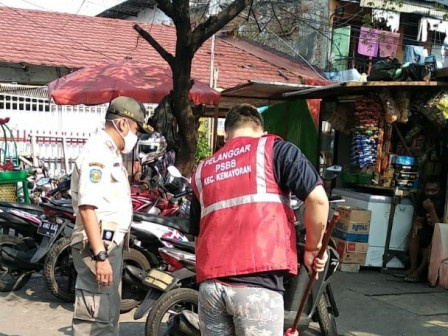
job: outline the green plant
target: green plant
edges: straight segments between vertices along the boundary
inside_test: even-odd
[[[196,164],[201,160],[211,155],[212,154],[212,150],[208,143],[207,138],[205,133],[201,132],[199,132],[198,140],[197,145],[195,156],[195,164]]]

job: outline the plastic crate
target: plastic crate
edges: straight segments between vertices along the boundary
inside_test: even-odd
[[[4,201],[15,202],[17,201],[17,188],[16,184],[8,183],[4,183],[6,184],[0,184],[0,201]]]
[[[18,202],[19,192],[19,188],[22,187],[23,191],[23,201],[26,203],[30,203],[29,197],[27,176],[28,176],[27,171],[21,170],[15,171],[4,171],[0,172],[0,201]]]
[[[369,173],[361,173],[343,172],[342,177],[342,181],[346,184],[357,184],[370,185],[372,184],[372,180],[373,174]]]
[[[347,172],[343,172],[342,175],[342,181],[345,183],[350,184],[354,184],[358,183],[358,174]]]
[[[360,173],[358,176],[358,184],[370,185],[372,184],[372,180],[373,174],[369,173],[370,174],[364,173]]]

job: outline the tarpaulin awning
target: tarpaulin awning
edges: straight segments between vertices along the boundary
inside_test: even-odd
[[[104,63],[86,67],[62,77],[48,84],[49,95],[57,105],[96,105],[106,103],[119,96],[130,96],[144,103],[158,103],[173,90],[172,74],[170,69],[149,64],[143,64],[133,60],[122,60],[114,63]],[[190,98],[195,104],[218,105],[220,98],[220,93],[206,84],[195,80],[190,92]]]

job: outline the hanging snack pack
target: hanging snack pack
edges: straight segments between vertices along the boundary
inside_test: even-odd
[[[361,168],[369,167],[375,165],[378,159],[378,134],[379,130],[378,125],[379,116],[382,109],[380,102],[372,97],[360,97],[355,102],[355,110],[354,114],[355,120],[352,130],[351,157],[351,165]]]
[[[427,102],[420,111],[426,118],[435,124],[439,126],[443,126],[448,118],[448,91],[442,90],[430,99]]]
[[[384,90],[379,93],[379,97],[381,102],[384,113],[385,119],[388,123],[392,123],[400,119],[401,118],[400,111],[395,101],[389,92],[385,90]]]
[[[410,111],[410,95],[408,91],[404,90],[400,90],[395,93],[394,97],[395,101],[400,113],[400,116],[397,121],[403,123],[407,123],[411,114]]]

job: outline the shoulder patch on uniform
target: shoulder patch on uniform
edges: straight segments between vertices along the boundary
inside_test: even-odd
[[[112,142],[113,141],[108,140],[107,142],[106,140],[106,144],[111,151],[115,151],[116,147],[115,146]]]
[[[103,169],[105,166],[104,164],[97,162],[90,162],[89,165],[90,167],[95,166],[97,166]]]
[[[90,170],[90,181],[94,183],[98,183],[101,179],[102,175],[102,171],[99,169],[95,169],[95,168]]]

